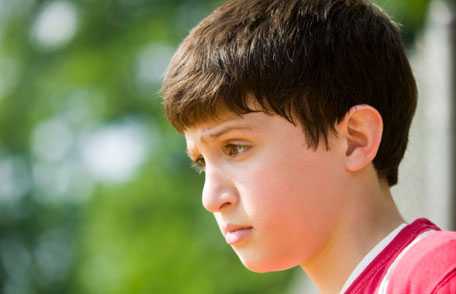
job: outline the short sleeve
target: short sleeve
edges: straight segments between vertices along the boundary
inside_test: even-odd
[[[405,293],[416,294],[428,293],[451,294],[456,294],[456,233],[452,232],[447,232],[437,231],[431,233],[408,251],[399,262],[392,275],[388,288],[388,293],[399,294]]]

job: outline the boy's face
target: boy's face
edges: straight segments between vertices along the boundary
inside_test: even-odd
[[[281,270],[298,265],[304,265],[328,246],[342,212],[344,203],[343,183],[347,173],[344,168],[343,157],[343,143],[332,134],[329,135],[330,150],[326,150],[325,146],[322,142],[317,149],[308,149],[302,127],[294,125],[278,115],[268,115],[262,112],[249,113],[240,117],[226,111],[219,120],[198,125],[185,131],[188,152],[191,158],[202,164],[204,159],[205,181],[202,196],[203,206],[213,214],[222,233],[246,267],[253,271],[260,272]]]

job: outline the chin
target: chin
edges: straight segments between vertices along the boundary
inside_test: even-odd
[[[264,273],[282,271],[295,267],[296,265],[294,264],[282,262],[276,262],[265,260],[260,260],[248,259],[240,257],[242,264],[249,270],[256,273]]]

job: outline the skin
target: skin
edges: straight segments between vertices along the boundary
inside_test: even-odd
[[[373,108],[366,105],[359,105],[352,108],[329,136],[329,151],[322,143],[315,149],[308,149],[302,128],[289,122],[280,116],[256,112],[240,116],[225,111],[217,120],[199,124],[186,130],[185,135],[188,153],[192,160],[204,170],[205,180],[202,196],[203,206],[213,214],[222,233],[227,224],[251,226],[246,236],[231,246],[245,267],[255,272],[265,272],[278,271],[300,266],[319,288],[321,293],[337,293],[356,265],[371,248],[403,221],[392,200],[388,184],[378,177],[372,163],[380,144],[383,125],[381,115]]]

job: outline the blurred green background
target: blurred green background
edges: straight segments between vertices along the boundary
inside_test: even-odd
[[[284,293],[293,277],[293,271],[258,275],[247,271],[221,237],[211,215],[203,210],[200,199],[203,178],[192,171],[184,152],[184,140],[164,121],[159,93],[160,82],[166,66],[176,47],[193,26],[221,1],[159,0],[86,0],[63,1],[25,0],[0,0],[0,293],[9,294],[44,293],[95,293],[114,294],[137,293]],[[405,40],[410,47],[424,22],[429,0],[377,1],[401,23]]]

